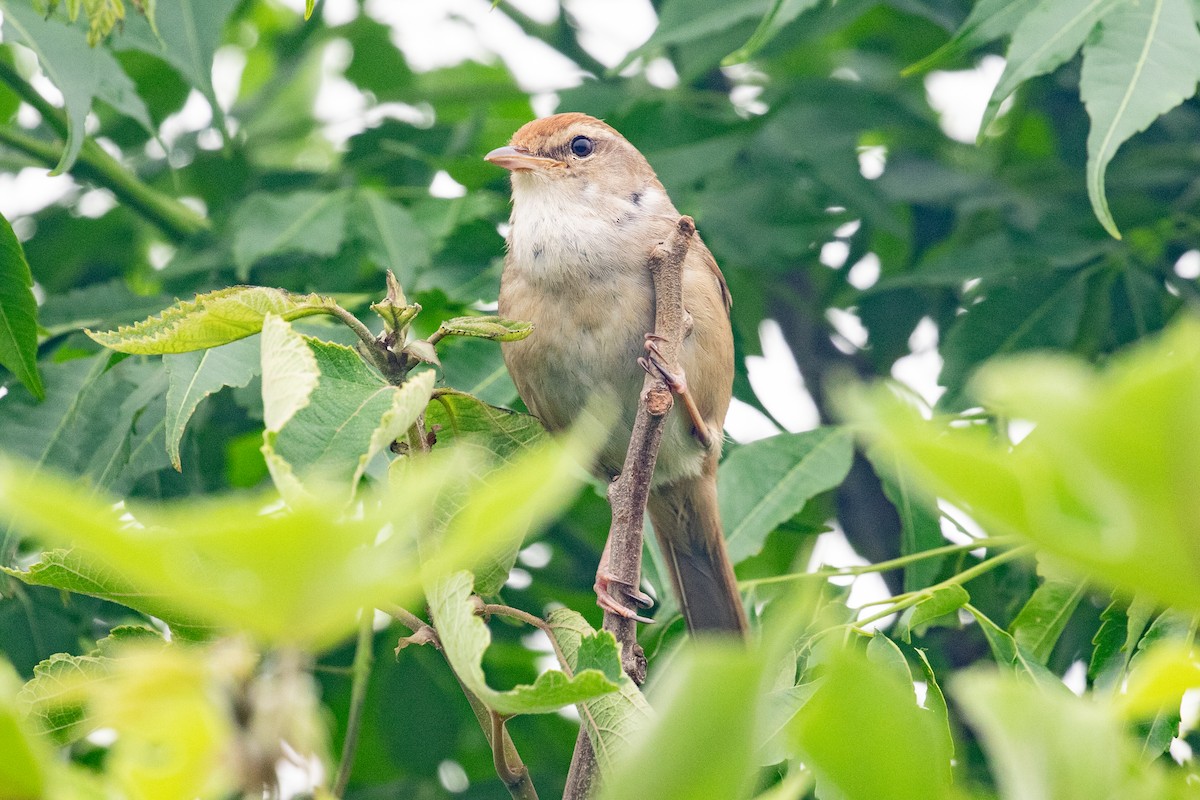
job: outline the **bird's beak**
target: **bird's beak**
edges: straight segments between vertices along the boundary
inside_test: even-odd
[[[512,171],[527,170],[550,168],[563,166],[563,162],[556,159],[533,155],[522,149],[511,146],[504,146],[493,150],[485,156],[483,160]]]

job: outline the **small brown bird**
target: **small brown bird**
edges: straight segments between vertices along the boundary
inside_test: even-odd
[[[622,468],[644,378],[640,364],[654,320],[654,288],[645,262],[653,246],[667,238],[680,216],[644,156],[615,130],[595,117],[567,112],[527,123],[514,134],[509,145],[489,152],[485,160],[512,171],[513,213],[498,307],[504,316],[534,322],[534,333],[526,340],[504,344],[504,359],[526,407],[550,430],[566,429],[596,394],[616,403],[620,420],[593,467],[596,474],[612,480]],[[729,291],[721,271],[697,234],[683,266],[683,301],[693,324],[679,351],[684,377],[673,388],[691,395],[667,420],[647,509],[690,630],[745,631],[747,624],[723,538],[717,500],[716,479],[724,419],[730,403],[734,370]],[[600,605],[629,617],[635,613],[609,595],[603,563],[596,580]],[[684,410],[692,404],[695,420]]]

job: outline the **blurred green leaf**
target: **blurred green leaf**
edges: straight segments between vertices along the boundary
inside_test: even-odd
[[[942,66],[973,48],[1012,33],[1039,0],[981,0],[973,5],[970,12],[951,40],[918,62],[904,69],[903,74],[910,75],[921,73]]]
[[[12,372],[38,400],[44,399],[45,394],[37,364],[37,305],[32,290],[33,279],[20,244],[7,220],[0,216],[0,365]]]
[[[356,193],[348,222],[352,228],[367,244],[369,254],[379,268],[393,271],[403,286],[410,287],[414,284],[416,275],[428,267],[431,257],[427,234],[405,207],[390,201],[379,190],[365,189]]]
[[[1088,138],[1087,188],[1095,215],[1109,233],[1119,240],[1120,234],[1110,212],[1104,186],[1107,166],[1121,145],[1133,135],[1146,129],[1155,119],[1194,95],[1200,75],[1200,64],[1194,56],[1200,49],[1200,37],[1192,11],[1186,0],[1149,0],[1141,4],[1119,3],[1105,16],[1098,36],[1084,44],[1083,64],[1080,79],[1080,93],[1092,123]]]
[[[169,382],[166,398],[166,448],[174,468],[181,471],[180,443],[185,427],[200,402],[209,395],[227,386],[244,387],[261,371],[258,340],[248,338],[200,351],[165,355],[163,361]]]
[[[911,681],[905,682],[894,672],[871,661],[848,647],[834,652],[824,681],[797,717],[792,728],[794,737],[818,779],[818,794],[824,794],[824,786],[850,800],[884,797],[919,800],[951,797],[950,755],[934,714],[918,706]],[[855,742],[853,749],[845,744]]]
[[[232,251],[240,276],[247,276],[251,267],[261,258],[284,253],[297,252],[319,256],[332,256],[338,252],[344,240],[350,195],[346,190],[329,192],[300,191],[285,195],[259,193],[250,196],[234,211],[231,222],[234,227]]]
[[[752,36],[743,46],[722,60],[722,66],[729,66],[747,61],[752,58],[784,28],[806,11],[817,5],[821,0],[774,0]]]
[[[1102,797],[1155,800],[1185,796],[1181,786],[1172,787],[1157,764],[1141,762],[1111,708],[1089,698],[1078,698],[1067,691],[1048,691],[1003,675],[978,671],[958,676],[951,686],[953,696],[979,734],[995,769],[1003,800],[1081,800]]]
[[[1086,582],[1077,580],[1065,580],[1048,575],[1025,604],[1010,626],[1010,630],[1017,644],[1037,663],[1045,665],[1071,617],[1087,589]]]
[[[719,470],[718,485],[722,517],[730,557],[734,564],[760,551],[767,536],[780,524],[799,513],[809,499],[840,484],[851,466],[852,440],[848,432],[841,429],[828,427],[800,434],[782,434],[739,447],[723,462]]]
[[[908,643],[912,631],[918,629],[946,615],[957,611],[969,602],[970,596],[962,586],[956,584],[937,589],[911,608],[905,611],[897,625],[897,636]]]
[[[114,331],[85,331],[89,336],[102,345],[121,352],[148,354],[182,353],[220,346],[260,332],[266,315],[274,314],[287,321],[318,314],[328,314],[337,305],[333,299],[312,294],[305,296],[267,287],[237,286],[198,295],[192,301],[181,301],[157,315],[129,326],[122,326]]]
[[[1094,648],[1089,665],[1088,676],[1098,690],[1110,690],[1122,683],[1129,663],[1135,652],[1140,639],[1150,621],[1152,610],[1152,605],[1139,597],[1128,603],[1118,598],[1114,599],[1101,615],[1101,624],[1092,641]]]
[[[0,751],[6,755],[0,762],[0,800],[35,800],[44,796],[47,781],[46,774],[49,755],[42,744],[27,729],[15,701],[20,685],[20,680],[10,664],[0,661]]]
[[[672,678],[659,684],[653,699],[658,715],[650,725],[644,727],[619,751],[615,769],[608,776],[599,796],[604,800],[634,797],[652,797],[658,800],[689,800],[699,797],[739,798],[748,795],[755,765],[754,733],[759,713],[757,700],[763,666],[757,654],[740,642],[694,641],[672,661]]]
[[[615,639],[607,632],[597,635],[604,654],[604,670],[588,668],[569,678],[560,669],[543,672],[532,685],[519,685],[509,690],[491,689],[483,670],[482,660],[492,638],[484,622],[476,616],[471,594],[474,578],[470,573],[460,572],[445,578],[427,590],[431,613],[447,659],[464,685],[493,711],[504,714],[546,713],[619,690],[616,681],[621,669]]]

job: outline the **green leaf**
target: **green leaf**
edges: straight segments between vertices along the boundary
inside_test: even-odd
[[[992,620],[970,605],[964,606],[975,618],[981,629],[998,664],[1028,680],[1032,683],[1039,683],[1045,686],[1057,686],[1062,688],[1061,681],[1041,664],[1029,656],[1008,632],[996,625]]]
[[[1099,797],[1119,797],[1125,800],[1147,800],[1183,796],[1169,790],[1165,776],[1157,764],[1142,762],[1111,709],[1089,698],[1079,698],[1067,691],[1050,691],[998,674],[976,671],[956,677],[951,687],[953,696],[979,734],[995,773],[1003,800],[1092,800]]]
[[[822,785],[851,800],[886,797],[896,800],[928,800],[951,797],[950,755],[936,715],[918,706],[911,679],[905,680],[891,668],[877,664],[850,647],[834,652],[822,685],[794,721],[793,736],[818,779],[818,795],[829,795]]]
[[[686,2],[682,0],[668,0],[660,7],[658,25],[649,40],[626,56],[612,71],[618,73],[639,57],[656,53],[667,47],[705,40],[749,19],[767,15],[767,0],[752,0],[742,3],[727,3],[720,0],[701,0],[697,2]]]
[[[301,295],[267,287],[238,286],[198,295],[194,300],[180,302],[155,316],[129,326],[122,326],[114,331],[85,331],[91,338],[102,345],[121,352],[143,354],[163,354],[187,352],[215,347],[259,333],[266,315],[274,314],[288,321],[307,316],[330,313],[336,305],[334,299],[313,294]]]
[[[1190,444],[1200,438],[1200,321],[1186,316],[1158,339],[1128,350],[1098,374],[1074,358],[1031,357],[991,365],[978,376],[977,393],[985,405],[1007,418],[1028,420],[1037,426],[1017,447],[995,439],[986,426],[926,422],[891,395],[880,393],[859,408],[864,431],[895,455],[899,464],[930,491],[965,510],[990,532],[1020,534],[1087,576],[1132,593],[1143,592],[1164,604],[1195,609],[1200,603],[1200,566],[1194,545],[1200,534],[1190,492],[1181,488],[1180,476],[1200,474],[1200,452]]]
[[[147,597],[162,601],[167,619],[183,617],[203,625],[245,632],[264,642],[320,650],[354,629],[357,610],[390,602],[405,602],[419,591],[421,575],[420,547],[432,548],[442,563],[453,563],[486,546],[487,531],[454,529],[434,545],[428,532],[438,494],[461,474],[465,461],[458,459],[427,460],[406,475],[402,490],[364,497],[352,515],[342,515],[343,497],[314,489],[283,510],[275,498],[209,498],[118,509],[112,501],[63,479],[8,460],[0,462],[0,512],[12,515],[17,526],[49,543],[72,544],[102,575],[113,575],[110,586],[131,586],[136,598]],[[390,524],[390,536],[380,539],[380,531]]]
[[[244,387],[260,372],[260,356],[259,341],[252,339],[245,339],[201,351],[165,355],[163,361],[169,381],[166,399],[166,450],[175,469],[181,472],[180,443],[185,427],[202,399],[227,386]]]
[[[305,9],[304,16],[305,20],[309,20],[313,13],[315,6],[315,0],[306,0],[305,5]]]
[[[406,208],[387,199],[382,192],[374,189],[362,189],[355,195],[353,209],[349,222],[356,235],[366,242],[368,254],[379,268],[393,271],[403,286],[412,286],[418,273],[429,266],[431,257],[429,237]]]
[[[577,704],[582,726],[586,728],[602,774],[610,774],[616,763],[618,753],[637,732],[651,723],[652,711],[640,689],[623,671],[618,670],[614,680],[618,687],[617,691],[601,695]],[[580,614],[567,608],[559,608],[550,612],[547,618],[551,630],[571,669],[577,671],[581,668],[580,653],[583,643],[590,639],[601,641],[607,633],[598,633],[590,627]]]
[[[533,416],[491,406],[468,394],[451,390],[437,390],[426,412],[427,426],[440,428],[437,434],[439,442],[451,442],[461,437],[478,442],[501,459],[509,459],[515,454],[544,440],[547,434],[540,422]]]
[[[1119,147],[1133,135],[1145,129],[1157,118],[1194,95],[1200,75],[1200,35],[1187,0],[1147,0],[1137,3],[1120,3],[1106,15],[1100,25],[1100,35],[1085,44],[1079,91],[1091,121],[1088,139],[1087,188],[1096,217],[1112,236],[1119,239],[1120,235],[1109,209],[1104,187],[1105,170]]]
[[[1009,627],[1016,643],[1036,662],[1043,665],[1047,663],[1054,647],[1087,589],[1086,581],[1068,580],[1048,576],[1028,600]]]
[[[51,174],[60,174],[72,168],[83,146],[85,135],[85,120],[96,98],[103,100],[119,111],[134,118],[148,130],[154,129],[145,106],[131,80],[122,70],[109,50],[89,45],[82,30],[54,19],[47,19],[21,0],[5,0],[0,5],[4,12],[4,41],[19,41],[35,53],[44,71],[63,94],[67,123],[67,134],[63,155]]]
[[[20,686],[20,680],[12,666],[5,661],[0,663],[0,752],[4,753],[4,758],[0,760],[0,797],[4,800],[35,800],[46,796],[47,770],[52,755],[46,751],[43,743],[36,739],[26,728],[15,699]]]
[[[1115,598],[1101,615],[1101,624],[1092,641],[1094,647],[1089,666],[1088,675],[1097,690],[1112,690],[1122,683],[1131,658],[1150,620],[1153,610],[1152,604],[1139,597],[1128,603],[1121,599]]]
[[[759,713],[758,693],[763,667],[760,656],[741,642],[696,641],[672,661],[672,680],[660,683],[653,704],[659,715],[648,725],[643,727],[618,753],[617,767],[609,773],[599,796],[604,800],[644,797],[659,800],[691,800],[702,797],[736,798],[744,796],[750,788],[756,769],[754,734]]]
[[[112,42],[116,49],[137,49],[163,59],[178,71],[181,76],[207,98],[219,125],[223,127],[223,112],[216,98],[212,80],[214,53],[221,43],[227,19],[238,4],[238,0],[173,0],[151,11],[150,4],[146,4],[146,19],[135,15],[127,21],[124,33]]]
[[[1011,42],[1005,56],[1005,69],[989,100],[980,128],[981,139],[995,117],[1001,104],[1007,98],[1024,82],[1034,77],[1052,72],[1074,56],[1097,24],[1111,11],[1120,4],[1120,0],[1041,0],[1023,17],[1013,33]]]
[[[935,68],[979,46],[1011,33],[1039,0],[981,0],[973,5],[971,11],[951,40],[923,59],[903,70],[902,75],[907,76],[922,73]]]
[[[496,316],[466,316],[453,318],[442,322],[438,330],[438,337],[451,336],[460,336],[480,338],[503,342],[518,341],[527,337],[533,332],[533,323],[507,319]]]
[[[909,641],[911,631],[916,630],[939,618],[957,611],[969,602],[970,597],[967,591],[960,585],[955,584],[935,590],[919,603],[904,612],[897,626],[897,635],[905,642]]]
[[[274,472],[278,463],[271,456],[278,456],[298,478],[313,475],[357,486],[370,461],[405,433],[429,403],[435,376],[430,370],[411,375],[401,387],[392,386],[368,366],[354,349],[296,333],[286,321],[270,313],[263,322],[262,361],[264,411],[264,451]]]
[[[461,682],[492,710],[502,714],[545,713],[556,711],[564,706],[583,702],[618,690],[617,678],[621,670],[615,639],[609,634],[598,634],[605,657],[606,670],[587,668],[568,678],[560,669],[543,672],[532,685],[520,685],[505,691],[493,689],[488,683],[482,667],[483,654],[491,642],[491,635],[483,621],[476,614],[471,598],[474,577],[465,571],[443,578],[428,590],[430,611],[447,659]]]
[[[852,458],[852,438],[848,432],[838,428],[827,427],[799,434],[781,434],[737,448],[720,466],[718,481],[720,508],[730,557],[734,564],[761,551],[765,539],[777,526],[799,513],[809,499],[839,485],[849,470]]]
[[[821,0],[774,0],[770,8],[749,40],[740,48],[723,59],[722,66],[729,66],[750,60],[788,25],[806,11],[816,6]]]
[[[335,256],[344,242],[349,198],[347,190],[329,192],[302,191],[284,195],[261,193],[251,195],[233,212],[231,223],[234,228],[232,248],[239,275],[246,276],[257,261],[267,256],[295,252],[324,257]]]
[[[37,364],[37,303],[32,291],[33,279],[19,241],[5,217],[0,216],[0,366],[7,368],[39,401],[45,398],[45,392]]]

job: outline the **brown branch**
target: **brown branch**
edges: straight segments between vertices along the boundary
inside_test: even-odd
[[[654,470],[667,416],[673,405],[672,392],[659,374],[647,372],[622,472],[609,488],[608,497],[613,513],[608,542],[610,583],[631,590],[640,584],[644,516]],[[685,332],[685,314],[682,297],[682,270],[695,230],[693,218],[682,216],[669,238],[651,250],[647,265],[653,280],[655,296],[654,332],[657,336],[659,354],[671,372],[678,373],[678,351]],[[639,686],[646,680],[646,658],[637,641],[636,621],[605,610],[603,628],[613,633],[621,648],[622,667]],[[580,729],[563,800],[581,800],[588,797],[596,780],[597,764],[594,749],[584,729]]]

